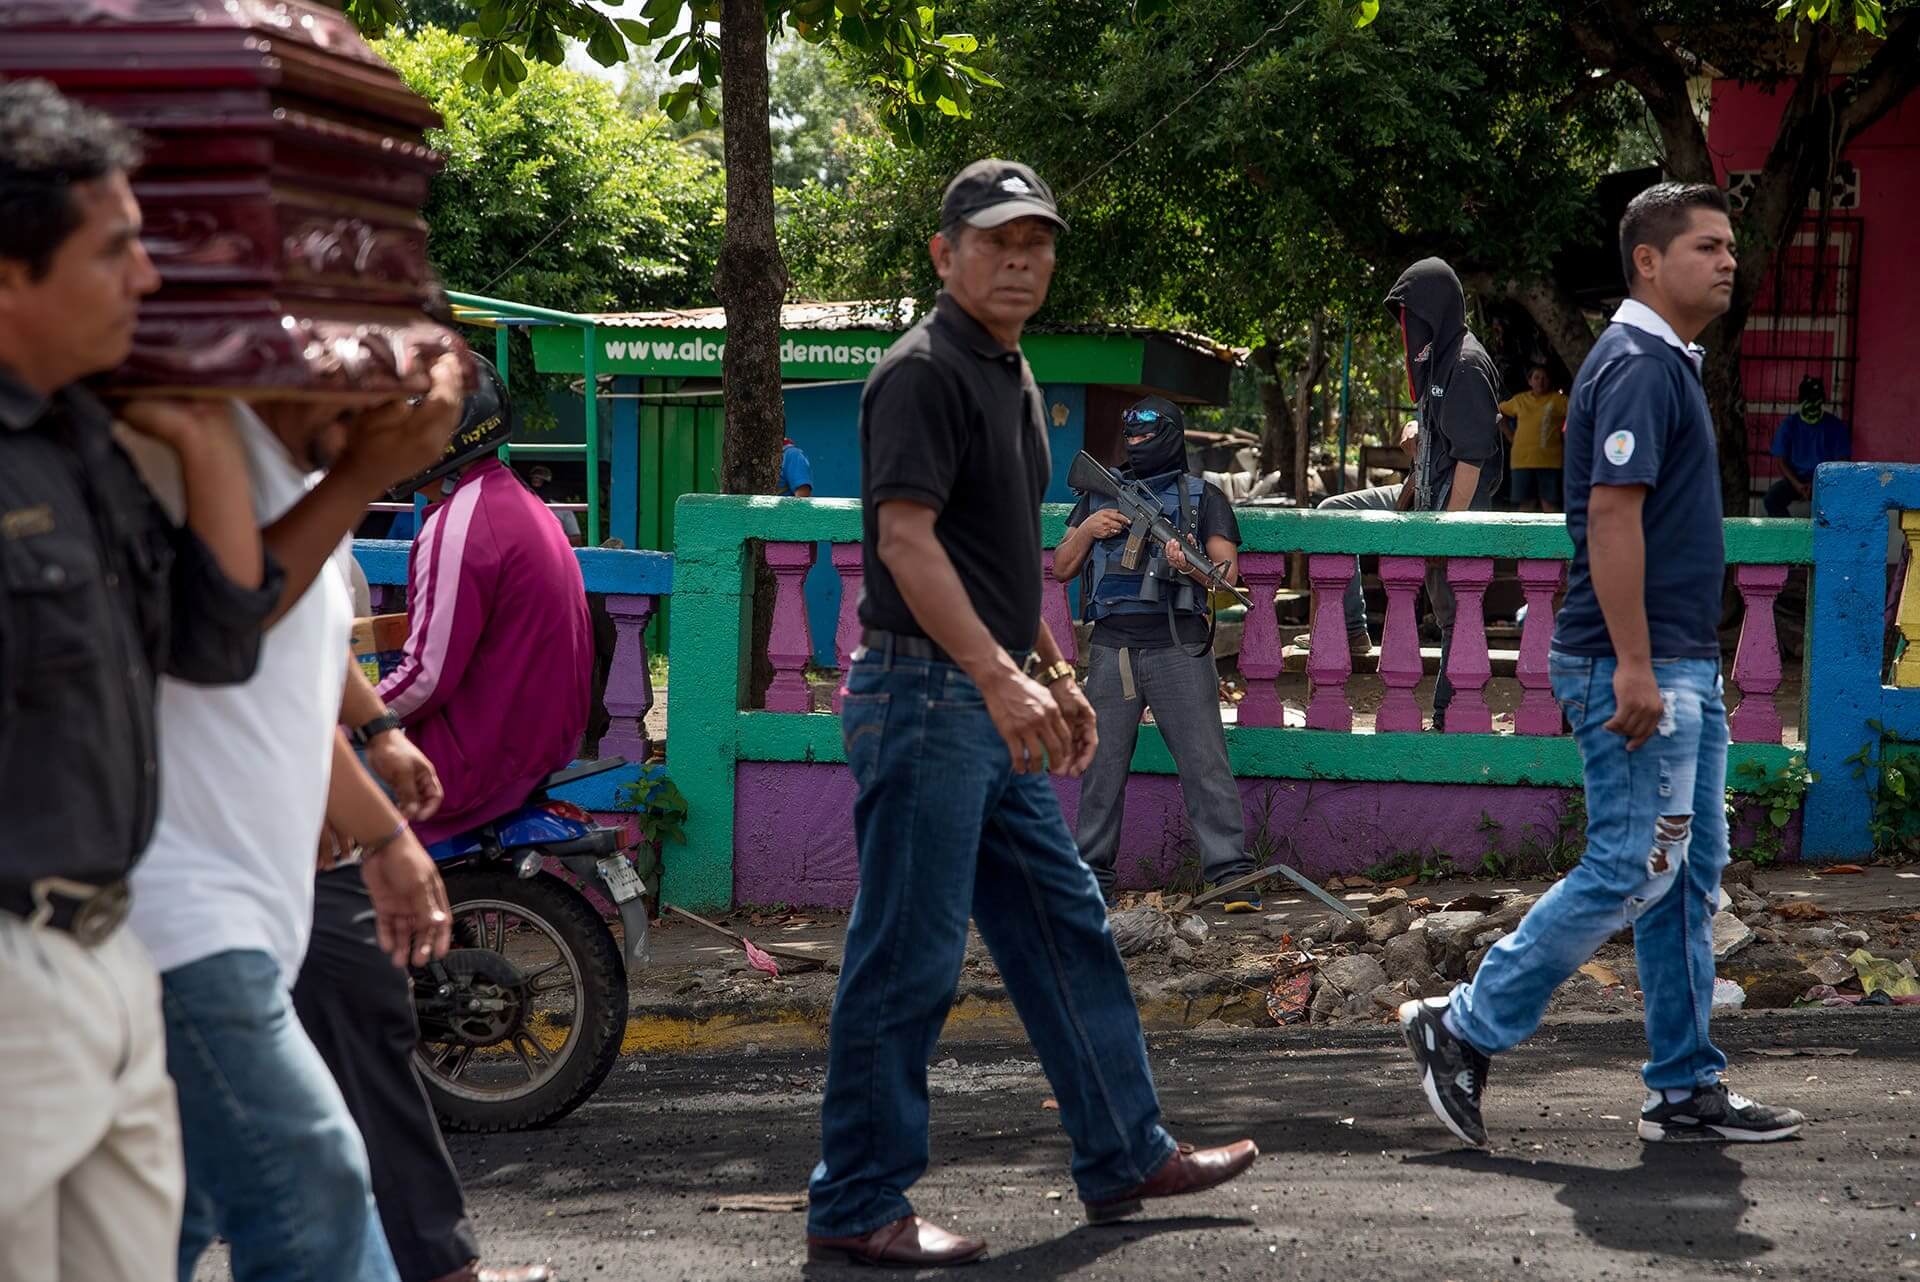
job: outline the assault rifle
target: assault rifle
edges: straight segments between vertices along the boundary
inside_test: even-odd
[[[1212,590],[1229,592],[1250,609],[1252,598],[1229,581],[1223,569],[1211,561],[1191,535],[1178,529],[1165,515],[1158,497],[1142,483],[1122,478],[1082,450],[1071,463],[1067,481],[1069,488],[1080,493],[1097,495],[1114,500],[1129,526],[1120,565],[1129,572],[1142,572],[1157,580],[1161,577],[1150,564],[1143,572],[1141,563],[1167,542],[1178,542],[1194,575],[1204,580]],[[1168,579],[1179,577],[1168,572]]]

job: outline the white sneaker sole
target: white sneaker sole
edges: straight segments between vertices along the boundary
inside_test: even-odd
[[[1768,1131],[1755,1131],[1713,1126],[1677,1128],[1670,1132],[1664,1125],[1642,1119],[1636,1124],[1639,1138],[1647,1142],[1709,1143],[1718,1141],[1737,1142],[1771,1142],[1791,1137],[1801,1131],[1804,1122]]]
[[[1486,1148],[1486,1141],[1473,1139],[1455,1122],[1443,1104],[1431,1069],[1422,1068],[1421,1083],[1432,1112],[1457,1139],[1474,1148]],[[1416,999],[1402,1004],[1399,1011],[1403,1034],[1416,1063],[1420,1063],[1421,1048],[1419,1044],[1415,1025],[1422,999]]]

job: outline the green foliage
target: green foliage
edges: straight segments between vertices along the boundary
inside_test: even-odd
[[[1802,806],[1808,786],[1818,777],[1806,768],[1803,755],[1795,754],[1778,770],[1770,770],[1758,761],[1745,761],[1736,771],[1736,777],[1743,782],[1739,792],[1729,787],[1726,804],[1730,824],[1743,814],[1752,816],[1753,835],[1747,855],[1757,864],[1764,866],[1775,862],[1782,856],[1785,831]]]
[[[1817,23],[1825,20],[1845,28],[1850,17],[1853,28],[1882,39],[1886,34],[1885,18],[1880,0],[1853,0],[1849,3],[1837,3],[1833,0],[1781,0],[1776,9],[1777,21]]]
[[[658,107],[677,122],[690,116],[717,125],[722,61],[719,37],[720,0],[636,0],[637,17],[612,16],[590,0],[473,0],[474,19],[457,28],[467,48],[460,74],[467,83],[489,94],[513,94],[530,80],[533,62],[556,68],[565,60],[567,41],[578,41],[601,66],[627,62],[637,49],[648,49],[676,80],[657,97]],[[790,33],[811,44],[834,44],[856,60],[876,102],[878,120],[898,137],[917,144],[925,139],[932,120],[968,115],[975,89],[1000,85],[968,58],[981,44],[973,35],[939,30],[934,7],[923,0],[766,0],[769,36]],[[412,22],[416,0],[345,0],[344,9],[368,35],[382,35],[391,24]],[[604,0],[605,8],[624,8],[620,0]],[[435,9],[447,8],[446,0],[428,0]]]
[[[640,117],[622,109],[612,88],[591,76],[547,66],[531,69],[519,93],[503,99],[465,78],[469,49],[461,38],[437,29],[383,40],[376,46],[407,82],[442,114],[446,125],[428,137],[447,162],[433,183],[424,212],[430,230],[429,253],[450,287],[510,297],[537,306],[590,311],[682,305],[706,300],[722,224],[723,181],[717,165],[675,146],[657,112]]]
[[[1459,870],[1442,851],[1432,850],[1409,850],[1399,852],[1362,870],[1362,875],[1379,883],[1387,883],[1411,876],[1421,883],[1433,882],[1459,875]]]
[[[1855,777],[1869,779],[1875,803],[1870,828],[1876,852],[1908,856],[1920,854],[1920,747],[1888,741],[1885,727],[1877,722],[1868,722],[1875,735],[1848,762],[1854,766]]]
[[[1353,318],[1363,337],[1385,325],[1380,299],[1405,262],[1434,251],[1515,274],[1546,266],[1567,241],[1602,234],[1587,200],[1594,180],[1610,168],[1621,131],[1638,118],[1631,93],[1614,86],[1572,96],[1590,78],[1547,4],[1488,6],[1463,0],[1387,6],[1361,31],[1352,6],[1324,1],[1276,13],[1256,0],[1193,0],[1162,20],[1131,22],[1099,6],[1029,6],[1010,0],[958,0],[955,20],[989,36],[976,56],[1007,88],[978,102],[971,120],[943,122],[916,153],[876,142],[841,192],[807,191],[787,212],[782,245],[801,288],[822,297],[931,295],[935,286],[925,252],[944,180],[967,160],[983,154],[1018,155],[1052,183],[1071,224],[1046,316],[1190,328],[1251,346],[1319,314]]]
[[[636,821],[647,845],[657,851],[662,850],[668,841],[685,843],[684,825],[688,816],[688,803],[673,781],[664,774],[653,774],[630,782],[619,790],[620,809],[636,813]]]

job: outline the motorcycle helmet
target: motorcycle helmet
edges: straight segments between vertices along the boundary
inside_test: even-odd
[[[405,501],[417,492],[491,454],[511,440],[517,423],[517,415],[504,383],[492,362],[473,352],[468,357],[473,362],[474,386],[463,403],[460,421],[439,461],[427,469],[392,488],[389,492],[391,501]]]

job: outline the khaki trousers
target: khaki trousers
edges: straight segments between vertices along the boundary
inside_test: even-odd
[[[61,930],[31,930],[10,912],[0,916],[0,1282],[150,1282],[171,1276],[177,1248],[184,1188],[180,1130],[172,1082],[167,1073],[158,977],[148,956],[125,926],[95,948],[85,947]]]

